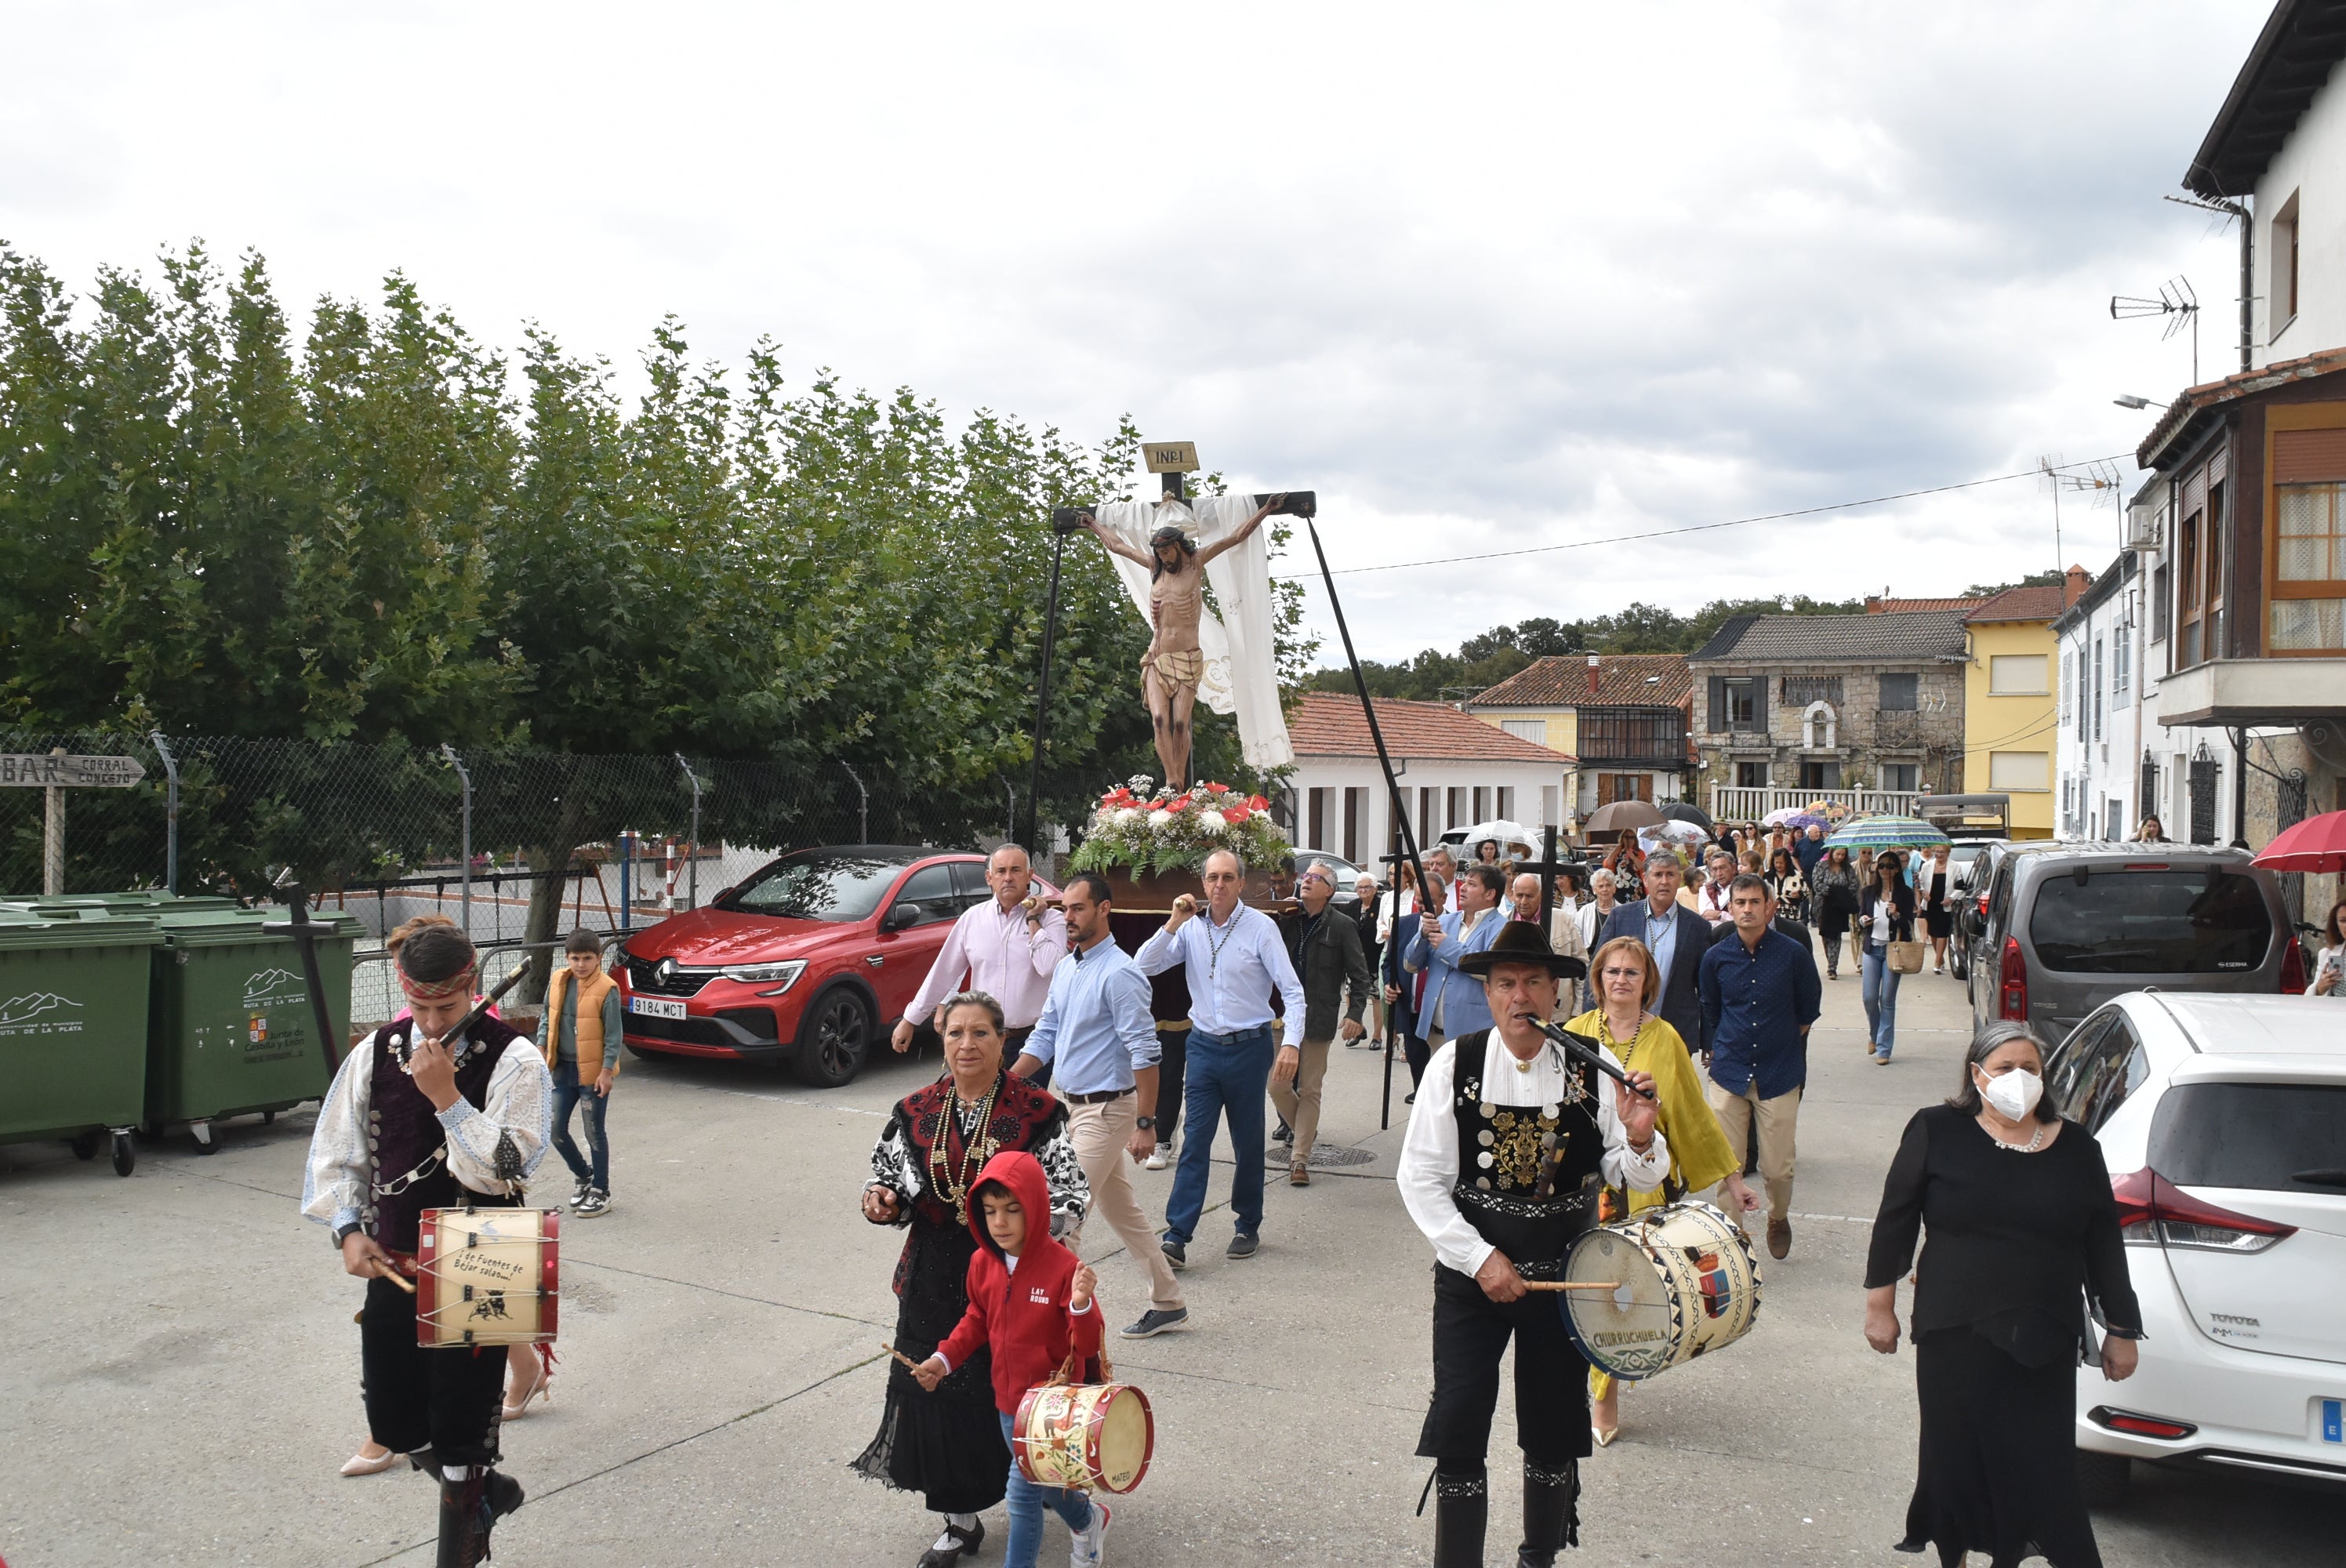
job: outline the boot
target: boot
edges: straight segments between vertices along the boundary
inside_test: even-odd
[[[517,1481],[494,1471],[476,1470],[464,1480],[443,1476],[440,1482],[439,1538],[435,1568],[473,1568],[491,1556],[491,1532],[497,1520],[521,1507],[525,1494]]]
[[[1559,1470],[1549,1470],[1526,1458],[1524,1468],[1524,1542],[1519,1551],[1518,1568],[1553,1568],[1558,1552],[1566,1546],[1577,1546],[1576,1502],[1578,1487],[1576,1461],[1566,1460]]]
[[[1436,1513],[1433,1568],[1483,1568],[1488,1507],[1487,1473],[1454,1474],[1437,1471],[1433,1481],[1436,1496]]]

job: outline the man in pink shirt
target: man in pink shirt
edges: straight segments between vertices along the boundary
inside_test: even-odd
[[[1005,843],[990,857],[986,877],[994,897],[965,911],[958,919],[931,970],[893,1030],[892,1044],[899,1054],[911,1049],[917,1021],[933,1016],[945,997],[966,988],[985,993],[1001,1003],[1007,1030],[1005,1060],[1014,1060],[1044,1008],[1054,969],[1069,950],[1065,918],[1034,894],[1029,856],[1022,847]],[[1044,1087],[1048,1069],[1035,1081]]]

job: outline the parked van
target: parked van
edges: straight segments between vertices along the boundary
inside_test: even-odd
[[[1974,1027],[2000,1018],[2027,1021],[2048,1044],[2058,1044],[2089,1013],[2116,995],[2137,991],[2295,993],[2307,985],[2305,957],[2283,910],[2277,880],[2241,850],[2203,845],[2047,841],[1999,844],[1993,856],[1984,904],[1975,899],[1958,913],[1959,929],[1970,945],[1969,984]]]

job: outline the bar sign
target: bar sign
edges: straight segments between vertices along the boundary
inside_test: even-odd
[[[2323,1441],[2331,1443],[2346,1443],[2346,1400],[2331,1399],[2321,1400],[2321,1437]]]

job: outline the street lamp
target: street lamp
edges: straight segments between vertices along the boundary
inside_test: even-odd
[[[2155,406],[2164,408],[2168,404],[2133,394],[2124,394],[2113,399],[2115,405],[2133,410],[2140,410]]]

